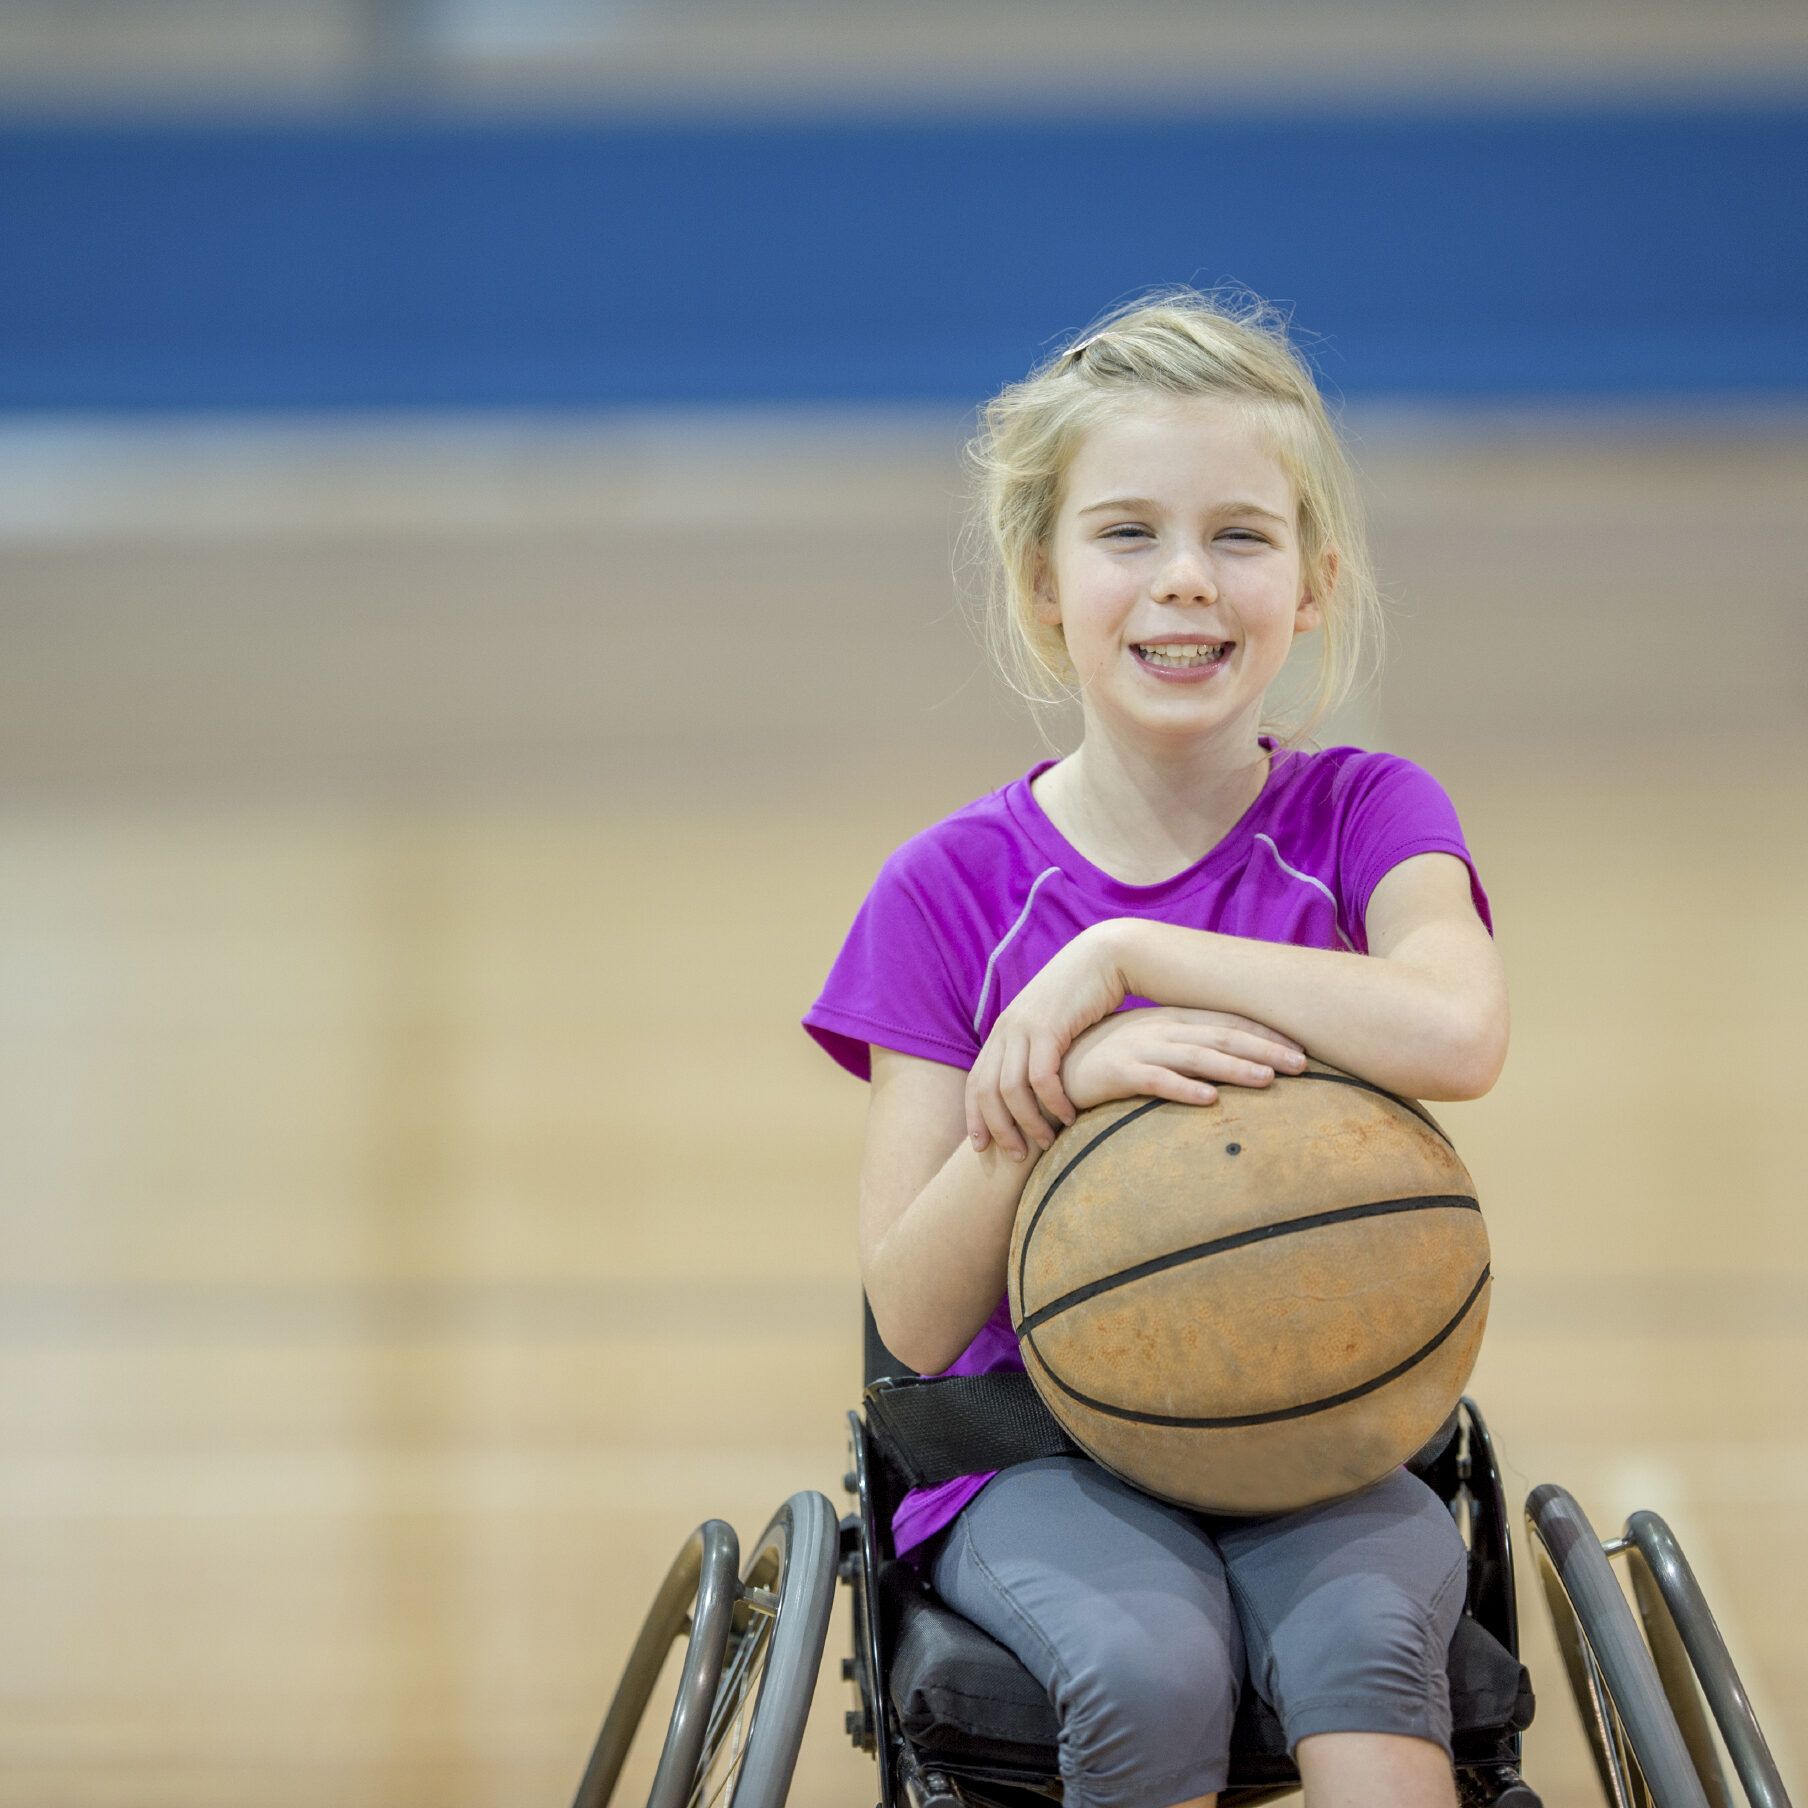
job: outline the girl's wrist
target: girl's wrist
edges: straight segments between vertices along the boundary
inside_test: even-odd
[[[1103,921],[1088,932],[1098,937],[1100,957],[1120,999],[1131,994],[1147,996],[1139,982],[1140,969],[1144,965],[1151,924],[1142,918],[1120,917]]]
[[[1111,933],[1111,958],[1125,994],[1148,999],[1156,1004],[1212,1008],[1215,1002],[1194,994],[1199,991],[1199,963],[1204,945],[1214,939],[1209,932],[1141,918],[1117,918],[1105,925]]]

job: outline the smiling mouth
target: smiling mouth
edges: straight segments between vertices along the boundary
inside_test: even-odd
[[[1158,645],[1138,644],[1133,646],[1133,652],[1142,661],[1158,669],[1191,670],[1220,663],[1228,656],[1232,642],[1197,642]]]

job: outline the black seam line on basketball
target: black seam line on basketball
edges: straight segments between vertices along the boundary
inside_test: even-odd
[[[1451,1140],[1428,1111],[1415,1102],[1388,1090],[1350,1075],[1311,1070],[1307,1070],[1295,1075],[1277,1075],[1279,1079],[1320,1081],[1352,1087],[1386,1099],[1400,1106],[1433,1131],[1455,1152]]]
[[[1491,1266],[1486,1264],[1461,1307],[1444,1326],[1419,1349],[1387,1371],[1342,1392],[1293,1407],[1246,1415],[1204,1418],[1183,1418],[1122,1408],[1082,1395],[1058,1377],[1038,1349],[1036,1353],[1046,1376],[1067,1395],[1085,1407],[1116,1419],[1174,1429],[1236,1429],[1302,1418],[1352,1402],[1388,1385],[1429,1357],[1454,1334],[1473,1307],[1491,1277]]]
[[[1118,1132],[1166,1102],[1159,1099],[1151,1099],[1116,1120],[1075,1154],[1060,1171],[1044,1193],[1021,1240],[1018,1278],[1019,1298],[1023,1288],[1023,1271],[1032,1237],[1039,1220],[1054,1195],[1073,1171],[1100,1145]]]
[[[1424,1210],[1451,1209],[1479,1211],[1479,1201],[1468,1195],[1425,1195],[1378,1201],[1339,1208],[1253,1228],[1155,1257],[1076,1289],[1037,1309],[1014,1328],[1021,1337],[1068,1310],[1108,1292],[1172,1268],[1279,1237],[1353,1221]]]

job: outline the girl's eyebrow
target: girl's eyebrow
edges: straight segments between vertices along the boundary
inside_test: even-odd
[[[1081,515],[1107,511],[1159,511],[1161,505],[1148,498],[1134,497],[1109,498],[1076,511]],[[1287,517],[1252,501],[1238,500],[1227,504],[1212,512],[1237,516],[1256,516],[1287,526]]]
[[[1149,498],[1126,497],[1108,499],[1087,506],[1077,512],[1082,515],[1105,511],[1153,510],[1158,506]]]

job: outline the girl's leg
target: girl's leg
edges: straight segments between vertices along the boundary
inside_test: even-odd
[[[1225,1780],[1230,1732],[1243,1668],[1242,1638],[1216,1549],[1197,1521],[1122,1484],[1088,1461],[1057,1457],[1014,1467],[997,1477],[954,1523],[932,1565],[932,1579],[943,1600],[1013,1651],[1049,1692],[1061,1726],[1060,1760],[1067,1808],[1164,1808],[1214,1796]]]
[[[1300,1741],[1295,1753],[1310,1808],[1454,1808],[1456,1797],[1450,1761],[1442,1748],[1420,1739],[1373,1733],[1325,1733]]]
[[[1357,1496],[1279,1518],[1214,1525],[1247,1640],[1250,1678],[1281,1719],[1314,1808],[1388,1804],[1388,1808],[1446,1808],[1455,1800],[1449,1762],[1448,1648],[1463,1606],[1468,1557],[1450,1516],[1429,1488],[1402,1470]]]

